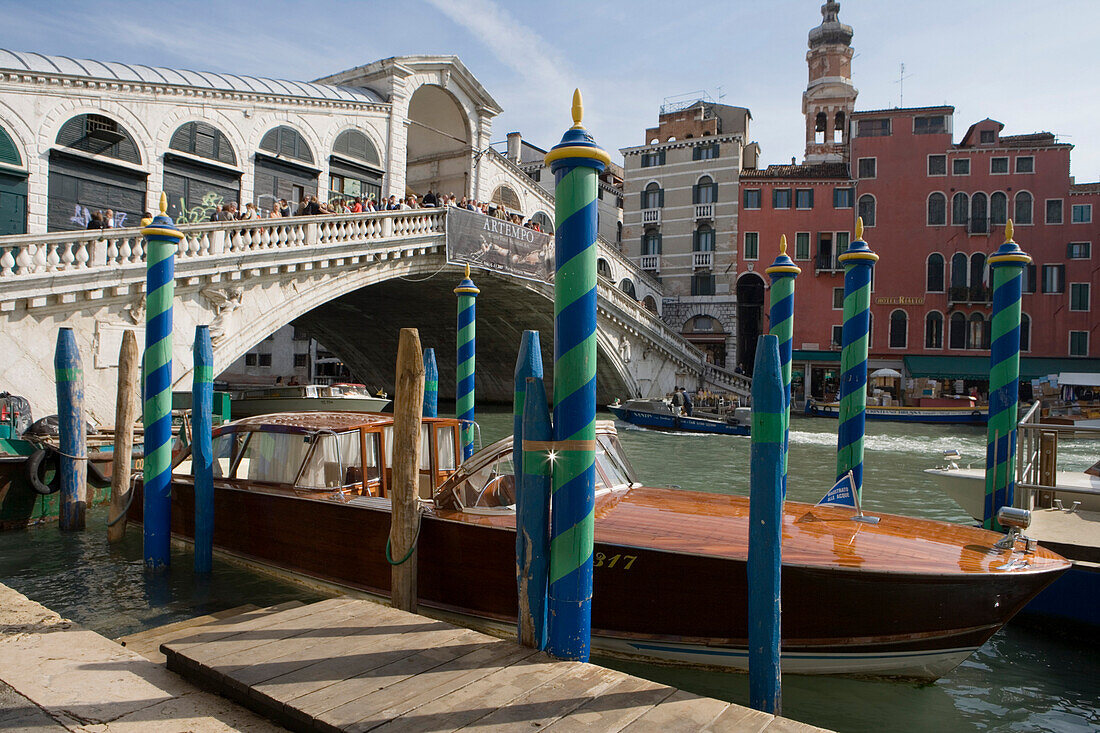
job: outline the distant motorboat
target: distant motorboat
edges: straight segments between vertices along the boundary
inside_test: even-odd
[[[960,407],[911,407],[866,405],[866,420],[947,424],[963,424],[984,425],[987,421],[987,406],[969,405]],[[806,402],[804,411],[807,416],[838,418],[840,407],[838,402],[823,403],[811,399]]]
[[[747,407],[736,408],[733,414],[726,417],[709,413],[687,415],[679,413],[669,403],[662,399],[634,399],[621,403],[613,403],[607,407],[618,419],[631,424],[655,430],[682,432],[691,432],[747,436],[751,433],[751,410]]]
[[[258,389],[245,390],[234,395],[231,405],[233,419],[282,412],[303,412],[334,411],[372,413],[379,412],[390,403],[390,398],[381,396],[371,396],[363,384],[338,383],[331,385],[289,385]]]

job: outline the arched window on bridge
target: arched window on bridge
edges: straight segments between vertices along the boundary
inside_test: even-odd
[[[493,192],[490,201],[512,212],[518,213],[521,208],[520,199],[513,189],[505,185],[500,185]]]
[[[538,211],[531,217],[531,222],[538,224],[542,232],[552,234],[555,232],[552,218],[545,212]]]
[[[0,235],[26,234],[27,173],[17,169],[23,168],[23,161],[18,149],[13,140],[4,129],[0,126],[0,161],[5,167],[0,172]]]
[[[379,154],[369,138],[360,130],[350,129],[339,134],[335,140],[329,162],[329,188],[328,199],[353,199],[359,197],[380,199],[383,176],[383,170]]]
[[[138,226],[146,204],[147,173],[134,167],[142,164],[142,155],[132,135],[118,121],[99,114],[85,114],[73,117],[62,126],[58,134],[55,147],[50,150],[47,216],[47,226],[50,231],[86,229],[94,213],[111,211],[110,226]]]
[[[228,138],[218,129],[206,122],[194,121],[180,126],[171,137],[168,150],[165,154],[163,188],[168,200],[168,215],[180,223],[209,221],[219,204],[239,203],[241,172],[236,168],[237,158]]]
[[[255,174],[254,197],[256,205],[262,209],[270,209],[276,200],[285,199],[289,204],[292,212],[296,212],[303,199],[317,194],[319,172],[314,163],[315,158],[306,140],[297,130],[285,125],[273,128],[264,135],[255,156]]]
[[[610,266],[606,259],[602,258],[598,258],[597,263],[597,274],[607,279],[612,279],[613,277],[612,271]]]
[[[659,313],[658,312],[657,303],[655,299],[652,295],[647,295],[643,301],[643,305],[650,311],[655,314]]]
[[[632,298],[636,300],[636,292],[634,284],[628,277],[619,283],[620,290]]]

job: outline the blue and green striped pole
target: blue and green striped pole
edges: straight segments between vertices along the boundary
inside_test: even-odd
[[[525,330],[522,335],[514,373],[513,428],[513,456],[522,456],[524,433],[524,421],[525,399],[527,388],[527,380],[530,376],[542,379],[544,374],[539,333],[533,330]],[[523,462],[519,460],[514,460],[515,484],[518,488],[522,485]]]
[[[472,456],[474,452],[475,390],[476,318],[476,298],[480,291],[470,278],[470,269],[467,263],[465,270],[465,277],[453,291],[458,297],[457,338],[456,394],[456,416],[460,421],[460,439],[463,461]]]
[[[550,520],[552,427],[542,375],[526,379],[524,404],[522,458],[522,481],[517,490],[517,549],[518,631],[520,643],[531,648],[546,650],[548,635],[548,580],[550,560]]]
[[[170,559],[170,504],[172,443],[171,425],[172,339],[172,310],[174,294],[174,255],[182,235],[166,213],[167,201],[162,192],[159,215],[141,232],[146,239],[147,278],[146,345],[143,362],[144,370],[144,503],[143,520],[145,565],[152,569],[168,568]]]
[[[429,417],[434,418],[438,416],[438,369],[434,352],[434,348],[426,348],[423,352],[423,358],[425,370],[425,386],[423,408],[423,417]]]
[[[988,257],[993,289],[989,398],[987,432],[987,457],[983,514],[983,528],[1001,530],[995,514],[1003,506],[1012,506],[1014,499],[1014,475],[1019,379],[1022,273],[1032,259],[1013,241],[1013,222],[1009,220],[1005,228],[1005,241],[993,256]]]
[[[845,266],[839,415],[837,459],[837,481],[851,470],[854,481],[854,489],[861,498],[863,470],[868,350],[869,346],[870,296],[872,268],[878,257],[863,240],[863,222],[861,216],[856,223],[856,239],[838,259]]]
[[[583,111],[579,89],[574,93],[572,109],[573,126],[544,158],[555,176],[555,341],[553,434],[555,447],[552,482],[548,652],[561,660],[587,661],[590,651],[594,524],[596,372],[596,264],[598,175],[611,162],[607,153],[598,147],[581,123]]]
[[[754,366],[752,388],[752,424],[750,454],[750,522],[747,564],[748,592],[748,624],[750,707],[772,714],[780,713],[781,685],[780,667],[781,571],[781,548],[787,409],[778,336],[769,334],[759,336]]]
[[[210,573],[212,569],[214,514],[213,459],[212,448],[213,412],[213,356],[209,325],[197,325],[193,349],[194,359],[192,395],[192,463],[194,479],[195,522],[194,541],[194,572],[199,573]]]
[[[54,360],[59,432],[59,447],[60,499],[59,526],[61,530],[84,530],[86,522],[87,464],[86,424],[84,414],[84,380],[82,363],[73,328],[63,327],[59,331]]]
[[[787,463],[789,448],[789,436],[791,393],[791,383],[795,279],[801,270],[787,254],[787,241],[785,235],[781,235],[779,255],[770,267],[765,270],[771,279],[770,300],[770,334],[777,336],[785,399],[784,418],[784,442],[782,492],[785,498],[787,480]]]

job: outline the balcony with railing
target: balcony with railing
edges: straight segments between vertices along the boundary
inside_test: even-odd
[[[713,252],[709,251],[697,251],[692,253],[693,264],[693,268],[698,269],[711,269],[713,266]]]
[[[642,255],[640,258],[640,266],[643,271],[652,272],[656,273],[660,271],[660,255]]]
[[[987,305],[991,303],[992,297],[992,289],[984,285],[977,285],[973,286],[953,286],[948,289],[948,304],[978,304]]]
[[[660,224],[661,220],[661,208],[642,209],[642,221],[643,225],[647,225]]]
[[[824,272],[829,273],[843,272],[843,267],[831,253],[817,253],[815,260],[815,274]]]
[[[695,220],[714,220],[714,203],[701,203],[699,204],[695,204]]]

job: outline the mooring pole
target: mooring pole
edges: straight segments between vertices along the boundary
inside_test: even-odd
[[[417,496],[418,492],[421,449],[421,422],[423,407],[425,375],[418,330],[404,327],[400,332],[395,383],[392,465],[392,503],[391,526],[386,548],[387,558],[391,565],[391,603],[393,607],[410,612],[417,611],[417,561],[416,544],[419,532],[420,516]]]
[[[1014,501],[1014,473],[1017,425],[1017,406],[1019,391],[1019,369],[1022,275],[1031,258],[1013,240],[1013,222],[1009,219],[1005,228],[1005,241],[987,261],[990,268],[993,289],[989,399],[987,430],[987,457],[983,514],[983,528],[1002,530],[996,520],[996,513],[1003,506],[1012,506]]]
[[[587,661],[590,651],[594,524],[596,375],[596,260],[598,175],[611,162],[607,153],[598,147],[582,124],[583,111],[580,91],[574,91],[572,113],[574,124],[544,159],[555,176],[555,302],[553,439],[555,448],[552,472],[551,545],[547,651],[561,660]]]
[[[126,512],[125,501],[130,497],[134,426],[140,369],[138,349],[135,332],[129,329],[123,332],[119,356],[112,468],[112,480],[108,526],[108,542],[117,542],[125,536]]]
[[[518,612],[518,637],[522,645],[541,650],[546,648],[548,630],[547,623],[548,579],[550,556],[550,517],[551,471],[550,451],[552,436],[551,420],[542,375],[525,379],[522,450],[517,454],[522,458],[513,465],[523,465],[522,482],[517,489],[517,527],[516,558],[519,607]]]
[[[863,240],[863,222],[861,216],[856,223],[856,239],[838,259],[845,266],[840,392],[836,481],[852,471],[856,494],[861,497],[864,453],[867,369],[870,316],[870,285],[873,265],[879,258]]]
[[[172,446],[171,384],[172,380],[172,312],[174,293],[174,256],[182,235],[166,213],[167,199],[162,192],[159,215],[141,232],[146,239],[147,278],[146,283],[146,344],[144,358],[144,505],[143,510],[144,558],[147,569],[168,568],[170,561],[171,503],[170,499]]]
[[[513,428],[513,461],[516,490],[523,485],[523,464],[522,457],[524,432],[525,399],[527,388],[527,377],[543,378],[543,365],[538,331],[525,330],[522,335],[514,373]],[[520,510],[523,496],[517,493],[517,515]],[[517,535],[517,553],[521,545]]]
[[[792,354],[795,279],[801,270],[787,254],[787,243],[785,235],[781,235],[779,255],[770,267],[764,271],[771,278],[770,301],[770,333],[778,338],[779,356],[784,388],[785,407],[783,411],[784,437],[782,494],[785,498],[787,482],[787,464],[789,449],[789,432],[791,408]]]
[[[470,269],[467,263],[465,270],[465,277],[453,291],[458,297],[457,340],[456,383],[456,416],[460,421],[462,456],[463,462],[474,454],[475,390],[476,322],[476,298],[480,291],[470,278]]]
[[[213,357],[209,325],[197,325],[195,334],[192,399],[192,464],[194,479],[195,520],[194,569],[196,573],[208,573],[212,571],[214,516],[213,460],[212,449],[213,409]]]
[[[787,410],[778,336],[769,334],[759,336],[754,367],[752,389],[752,426],[750,456],[750,523],[748,557],[748,625],[750,698],[751,707],[772,714],[779,714],[781,705],[780,643],[781,539],[786,435],[784,414]]]
[[[85,526],[87,483],[87,454],[86,425],[84,413],[84,381],[82,363],[73,328],[65,327],[59,330],[54,361],[59,431],[60,508],[59,525],[61,530],[83,530]]]
[[[423,417],[434,418],[438,416],[438,369],[434,352],[434,348],[424,348],[423,353],[425,376],[425,382],[423,412]]]

